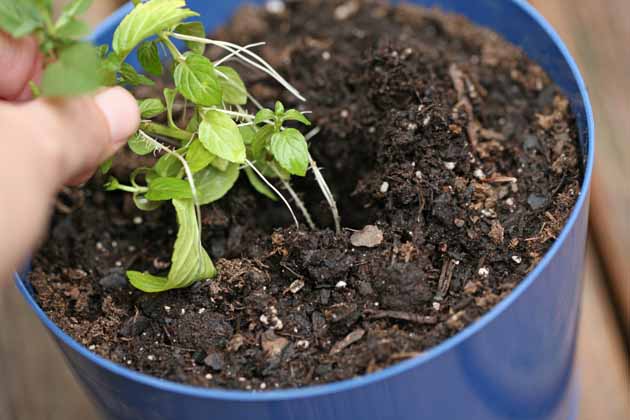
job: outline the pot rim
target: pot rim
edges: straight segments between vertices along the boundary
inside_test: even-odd
[[[14,273],[16,285],[45,327],[50,330],[55,337],[73,350],[100,367],[114,374],[150,387],[158,388],[164,391],[198,398],[226,400],[240,402],[263,402],[310,398],[347,391],[380,382],[420,366],[450,351],[484,328],[521,297],[546,268],[558,252],[576,223],[584,206],[587,205],[594,163],[594,148],[595,122],[587,89],[578,67],[565,44],[555,30],[538,11],[524,0],[512,0],[513,4],[531,17],[547,34],[559,50],[570,69],[579,89],[580,97],[583,103],[587,124],[588,142],[586,150],[587,155],[580,195],[557,239],[538,264],[517,286],[510,294],[489,311],[457,334],[411,359],[401,362],[377,372],[353,378],[331,383],[300,388],[267,391],[258,393],[250,391],[202,388],[178,383],[137,372],[115,363],[90,351],[71,337],[54,323],[38,305],[20,274]],[[120,8],[100,24],[95,34],[118,23],[132,9],[132,4],[128,3]]]

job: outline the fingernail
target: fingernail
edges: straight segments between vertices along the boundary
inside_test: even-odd
[[[107,89],[97,94],[94,99],[96,104],[101,110],[106,119],[109,126],[112,142],[117,145],[125,142],[139,127],[140,117],[139,109],[136,101],[130,93],[123,88],[119,87]]]

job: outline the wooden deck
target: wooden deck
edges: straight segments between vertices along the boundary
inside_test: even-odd
[[[581,376],[582,395],[580,420],[624,420],[630,418],[630,375],[628,354],[630,333],[630,254],[623,245],[630,243],[630,141],[626,138],[630,133],[630,55],[627,50],[630,43],[630,1],[622,0],[531,0],[557,29],[578,61],[589,87],[597,121],[597,163],[592,195],[591,232],[588,249],[580,335],[578,346],[578,363]],[[61,356],[49,337],[12,287],[0,290],[0,420],[43,420],[96,419],[94,409],[65,366]],[[112,10],[118,0],[98,0],[89,18],[94,24]]]

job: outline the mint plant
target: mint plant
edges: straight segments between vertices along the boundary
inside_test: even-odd
[[[91,0],[74,0],[69,3],[54,24],[50,0],[0,0],[0,28],[17,37],[35,34],[48,63],[41,86],[32,85],[34,93],[46,96],[60,96],[82,94],[103,86],[134,86],[155,84],[146,74],[159,77],[167,72],[172,75],[174,87],[165,89],[159,97],[139,100],[142,119],[140,129],[128,142],[129,148],[138,155],[161,155],[152,167],[139,167],[131,173],[128,186],[111,177],[105,186],[106,190],[131,192],[136,206],[143,211],[152,211],[169,202],[175,207],[179,228],[168,275],[164,277],[133,271],[127,273],[131,284],[144,292],[158,292],[188,286],[197,281],[211,278],[216,275],[216,270],[201,241],[201,207],[219,200],[230,191],[243,171],[254,189],[271,200],[282,200],[291,213],[297,227],[299,223],[288,201],[270,180],[277,179],[290,194],[311,229],[316,227],[306,207],[290,184],[291,176],[304,177],[310,167],[331,209],[337,232],[341,230],[339,215],[333,196],[310,153],[307,139],[316,134],[317,128],[306,137],[297,129],[284,126],[288,122],[312,125],[304,113],[294,109],[287,109],[278,101],[273,109],[264,108],[248,91],[238,72],[225,63],[237,61],[272,77],[300,100],[305,100],[297,90],[252,49],[265,43],[240,46],[229,42],[207,39],[203,23],[188,19],[198,17],[197,13],[187,8],[185,0],[135,0],[133,9],[122,21],[114,34],[111,51],[108,46],[95,47],[79,39],[86,33],[86,26],[76,18],[90,6]],[[226,50],[226,55],[214,63],[203,55],[208,44]],[[191,116],[185,126],[176,123],[173,116],[177,99],[183,100],[183,114]],[[126,60],[135,53],[145,74],[138,73]],[[112,166],[111,160],[102,164],[101,171],[106,174]],[[184,42],[188,50],[180,50],[177,45]],[[166,124],[155,120],[165,114]]]

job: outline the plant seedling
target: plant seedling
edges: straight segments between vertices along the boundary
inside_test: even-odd
[[[131,193],[136,206],[143,211],[152,211],[169,202],[175,207],[179,228],[168,275],[163,277],[135,271],[127,272],[131,284],[144,292],[158,292],[188,286],[197,281],[211,278],[216,275],[215,267],[202,244],[200,207],[219,200],[230,191],[243,170],[255,190],[272,200],[281,199],[289,209],[298,227],[298,221],[289,203],[269,179],[278,179],[289,192],[311,229],[316,227],[305,206],[290,185],[291,176],[305,177],[310,166],[333,213],[336,229],[340,231],[339,215],[331,193],[309,152],[307,138],[298,130],[284,125],[288,122],[312,125],[304,113],[294,109],[287,109],[278,101],[273,109],[264,108],[248,91],[238,72],[224,63],[235,60],[271,76],[301,101],[305,98],[252,49],[264,43],[241,46],[223,41],[208,39],[202,22],[188,20],[199,15],[187,8],[185,0],[135,0],[133,9],[121,22],[114,34],[111,50],[106,46],[95,47],[79,39],[87,33],[87,26],[77,18],[88,9],[93,0],[73,0],[65,7],[57,20],[53,21],[51,0],[0,0],[0,28],[15,37],[36,35],[48,63],[40,86],[31,85],[35,95],[60,96],[84,94],[103,86],[134,86],[155,84],[144,74],[160,77],[171,64],[174,88],[164,89],[161,96],[138,101],[142,117],[140,129],[128,142],[129,148],[138,155],[161,154],[152,167],[140,167],[132,172],[128,186],[111,177],[105,186],[108,191],[118,190]],[[214,63],[203,54],[208,44],[226,50],[227,55]],[[174,107],[178,99],[183,102],[183,114],[192,116],[184,127],[174,121]],[[126,60],[134,53],[145,73],[138,73]],[[112,164],[111,160],[102,164],[101,171],[107,174]],[[181,51],[176,44],[183,41],[188,51]],[[259,109],[254,115],[247,110],[252,105]],[[157,122],[165,113],[166,123]]]

